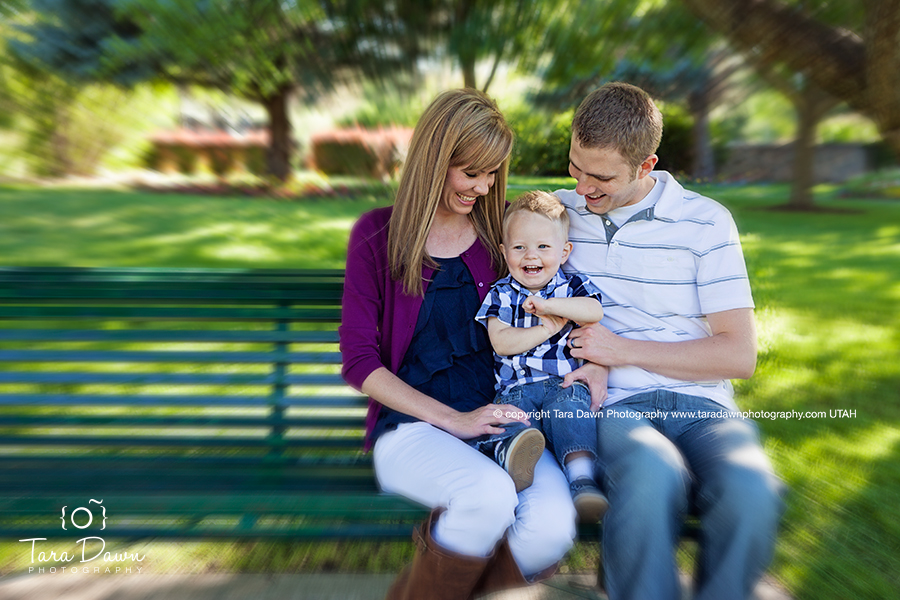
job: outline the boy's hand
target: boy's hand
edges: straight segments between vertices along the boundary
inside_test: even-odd
[[[541,325],[549,332],[550,337],[558,333],[568,323],[568,319],[552,314],[547,312],[548,308],[547,300],[537,295],[531,295],[523,302],[522,307],[525,312],[539,316],[541,321]]]
[[[590,410],[593,412],[598,410],[603,406],[608,394],[608,380],[609,368],[605,366],[589,362],[585,362],[583,366],[565,376],[563,382],[562,387],[567,388],[577,381],[580,381],[588,385],[591,393],[591,401]]]
[[[538,316],[544,316],[546,313],[546,309],[547,301],[540,296],[532,295],[526,298],[522,305],[523,310],[528,313]]]
[[[568,322],[567,319],[553,315],[547,314],[540,315],[541,324],[549,333],[550,338],[560,332]]]

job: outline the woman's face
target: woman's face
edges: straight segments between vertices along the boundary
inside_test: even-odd
[[[446,214],[467,215],[471,212],[479,197],[486,195],[494,183],[496,175],[499,170],[500,165],[493,169],[484,171],[472,171],[465,166],[461,167],[449,167],[438,207],[438,211]]]

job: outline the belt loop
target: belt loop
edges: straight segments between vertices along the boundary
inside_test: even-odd
[[[657,390],[660,395],[660,409],[664,411],[673,411],[676,407],[676,402],[677,394],[669,390]]]

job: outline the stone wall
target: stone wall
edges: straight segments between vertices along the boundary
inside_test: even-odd
[[[719,170],[718,177],[730,181],[751,181],[787,182],[792,180],[793,143],[783,145],[736,145],[730,148],[727,161]],[[822,144],[816,147],[815,177],[817,183],[828,182],[842,182],[872,169],[869,147],[862,144],[835,144]]]

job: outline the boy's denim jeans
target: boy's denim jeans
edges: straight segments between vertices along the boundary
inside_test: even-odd
[[[595,416],[590,413],[590,393],[587,386],[578,381],[566,389],[561,387],[563,380],[557,376],[535,382],[515,386],[504,395],[496,395],[495,403],[512,405],[525,412],[532,428],[536,428],[544,434],[548,449],[552,451],[561,465],[565,465],[565,457],[572,452],[586,451],[595,459],[597,448],[597,427]],[[506,431],[501,434],[483,435],[466,442],[483,452],[497,442],[514,436],[528,427],[521,423],[511,423],[503,426]]]

